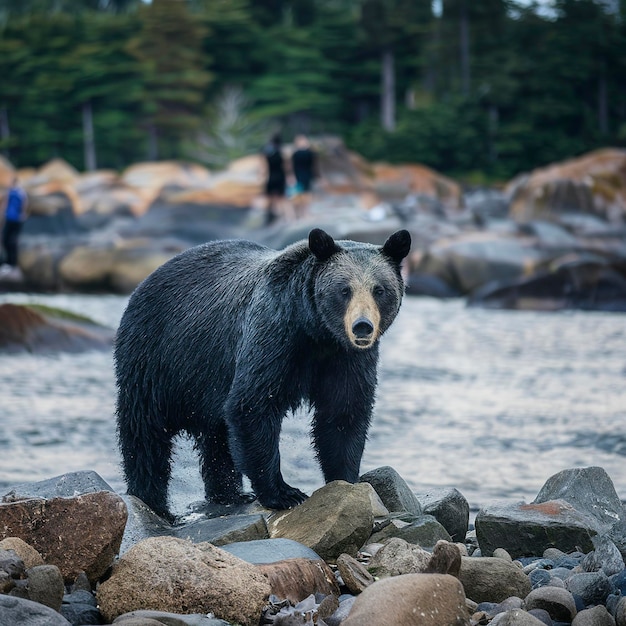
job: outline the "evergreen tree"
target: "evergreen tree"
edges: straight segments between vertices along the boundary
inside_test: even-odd
[[[145,125],[149,138],[148,158],[177,157],[180,142],[187,134],[197,128],[202,118],[205,89],[213,77],[205,68],[206,60],[202,54],[203,39],[206,34],[205,28],[190,12],[183,0],[153,0],[150,5],[146,5],[139,10],[141,29],[137,37],[130,41],[129,50],[142,64],[145,75],[144,92],[143,96],[146,109]]]

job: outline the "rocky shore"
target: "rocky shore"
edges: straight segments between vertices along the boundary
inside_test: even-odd
[[[458,626],[462,625],[537,626],[626,626],[626,512],[609,477],[601,467],[572,468],[550,477],[531,503],[495,503],[482,509],[471,524],[468,500],[454,488],[416,495],[392,467],[382,467],[364,474],[355,486],[338,480],[319,489],[304,503],[288,511],[269,511],[254,503],[236,509],[196,502],[189,514],[172,525],[158,517],[132,496],[116,494],[98,474],[88,471],[59,476],[46,481],[12,486],[0,501],[0,625],[79,626],[114,623],[129,626],[238,626],[316,624],[320,626]]]
[[[281,221],[269,227],[264,226],[263,190],[264,172],[261,157],[255,154],[233,162],[224,171],[211,171],[197,164],[177,162],[138,163],[121,172],[103,171],[80,173],[59,158],[40,167],[18,170],[33,212],[24,227],[19,275],[0,277],[0,291],[128,293],[150,272],[181,250],[205,241],[223,238],[248,238],[278,249],[306,236],[313,226],[322,228],[335,238],[381,243],[393,232],[403,227],[410,231],[414,245],[406,263],[408,294],[448,298],[464,298],[473,306],[515,309],[552,310],[568,309],[626,311],[626,150],[607,148],[519,176],[496,189],[467,189],[448,177],[419,164],[394,165],[371,163],[346,149],[339,138],[323,137],[314,140],[321,170],[308,214],[295,222]],[[15,175],[13,166],[0,158],[0,189]]]

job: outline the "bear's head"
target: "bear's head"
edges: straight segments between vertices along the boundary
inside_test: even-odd
[[[411,239],[409,231],[401,230],[391,235],[382,247],[349,241],[336,241],[322,229],[313,229],[309,235],[309,249],[315,257],[318,268],[315,283],[315,305],[326,327],[341,344],[349,348],[366,349],[373,347],[396,317],[404,294],[404,285],[400,270],[401,263],[410,251]]]

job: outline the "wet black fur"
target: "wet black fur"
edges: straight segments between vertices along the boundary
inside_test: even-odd
[[[260,502],[268,508],[285,509],[302,502],[307,496],[284,481],[280,471],[279,436],[285,412],[307,402],[313,410],[312,438],[325,480],[356,481],[372,413],[377,379],[378,343],[366,350],[353,347],[345,335],[343,316],[347,291],[341,288],[355,263],[365,272],[376,273],[377,297],[383,331],[397,314],[404,291],[399,265],[411,247],[408,231],[395,232],[383,247],[338,241],[316,228],[308,239],[278,252],[245,240],[213,242],[190,249],[161,266],[135,290],[120,323],[115,346],[115,363],[118,389],[117,411],[119,440],[128,490],[161,515],[168,515],[167,500],[173,437],[185,431],[194,437],[200,454],[206,499],[220,504],[242,501],[242,473],[247,475]]]

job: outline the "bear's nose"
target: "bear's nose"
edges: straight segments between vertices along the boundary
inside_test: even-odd
[[[356,338],[362,339],[370,337],[374,331],[374,327],[371,321],[364,317],[360,317],[354,322],[352,326],[352,330]]]

